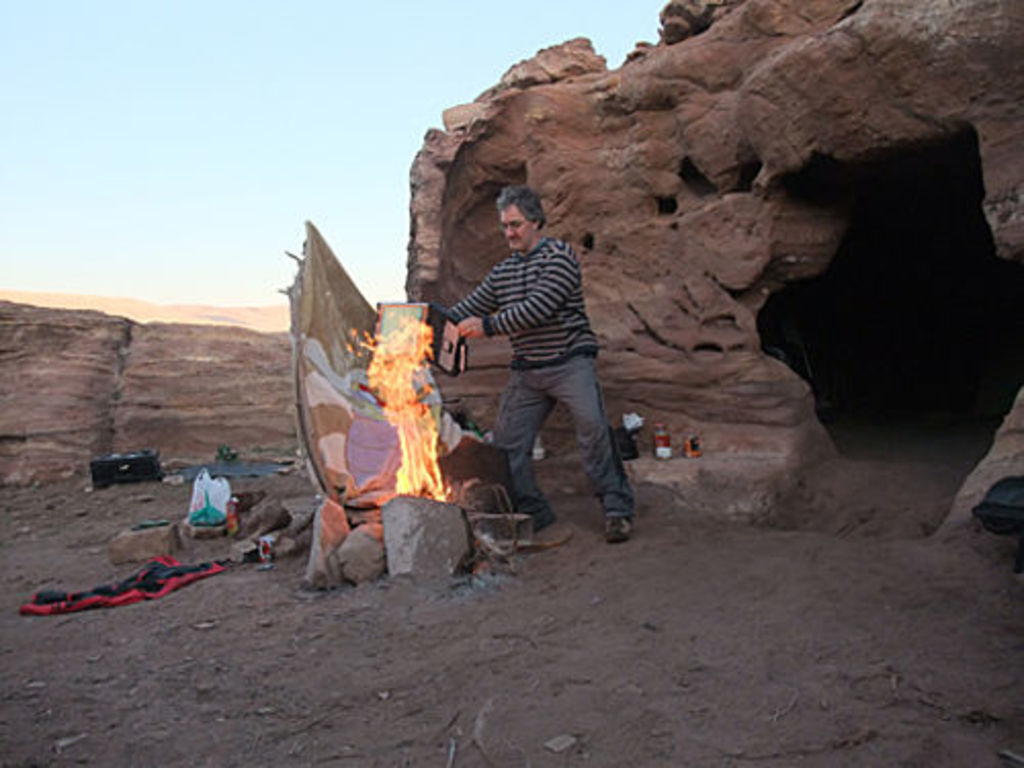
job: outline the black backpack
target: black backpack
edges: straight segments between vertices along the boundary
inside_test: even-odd
[[[981,523],[987,531],[1000,535],[1019,535],[1019,541],[1013,573],[1021,573],[1024,569],[1024,476],[1005,477],[992,485],[982,500],[973,508],[972,513]]]

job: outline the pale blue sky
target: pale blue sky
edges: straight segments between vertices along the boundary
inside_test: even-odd
[[[0,287],[13,290],[65,292],[136,298],[161,303],[260,305],[284,302],[278,291],[289,283],[295,270],[282,251],[301,248],[304,220],[314,221],[369,301],[404,299],[410,166],[428,128],[440,127],[443,109],[470,101],[498,81],[507,68],[544,48],[583,35],[616,70],[637,41],[657,42],[661,0],[545,0],[358,3],[318,1],[0,0]]]

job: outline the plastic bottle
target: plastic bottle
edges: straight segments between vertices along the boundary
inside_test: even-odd
[[[239,498],[233,494],[229,499],[226,505],[226,517],[225,536],[233,536],[238,532],[240,524],[238,511],[239,505]]]

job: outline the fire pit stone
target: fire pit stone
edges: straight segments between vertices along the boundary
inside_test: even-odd
[[[472,553],[472,544],[465,514],[460,506],[426,498],[407,496],[397,496],[386,503],[381,509],[384,541],[388,571],[391,576],[407,574],[423,578],[449,577],[457,572],[460,566],[467,561]]]

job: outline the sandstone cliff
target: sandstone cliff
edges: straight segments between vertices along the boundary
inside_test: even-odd
[[[164,461],[211,461],[220,445],[229,445],[248,456],[293,455],[295,447],[289,340],[286,334],[266,334],[219,326],[141,324],[97,312],[49,309],[0,301],[0,363],[4,372],[0,386],[0,483],[17,484],[88,474],[90,459],[105,453],[157,449]]]
[[[664,6],[660,44],[638,46],[622,68],[611,72],[585,39],[572,40],[513,66],[493,89],[445,113],[445,130],[429,131],[413,166],[408,286],[410,296],[450,303],[462,297],[505,252],[492,201],[503,184],[530,183],[546,200],[549,234],[574,242],[584,267],[588,309],[601,341],[600,371],[612,419],[629,410],[669,424],[673,434],[699,433],[710,452],[775,458],[780,474],[829,453],[831,446],[815,410],[905,408],[1007,413],[1024,376],[1020,355],[1012,352],[1024,330],[1024,202],[1024,150],[1018,139],[1024,102],[1024,5],[990,0],[940,4],[918,0],[693,0]],[[442,385],[486,423],[506,374],[507,347],[489,339],[471,347],[472,373]],[[565,425],[557,420],[545,434],[567,444]],[[981,391],[998,392],[985,405]]]

